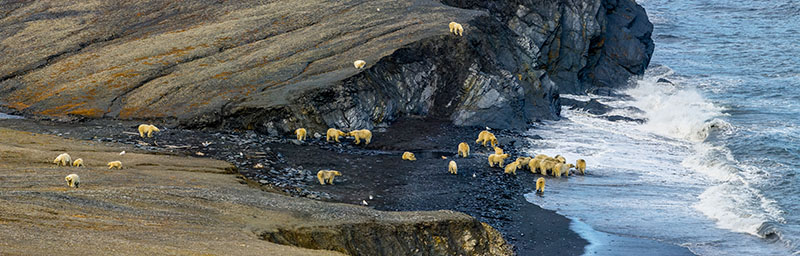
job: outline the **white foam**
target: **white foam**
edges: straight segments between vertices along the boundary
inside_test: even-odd
[[[712,134],[721,135],[732,133],[736,128],[728,123],[722,109],[705,99],[698,89],[687,85],[678,77],[671,77],[672,71],[663,66],[649,70],[637,87],[624,92],[633,100],[606,97],[566,95],[562,97],[584,101],[594,99],[615,108],[610,114],[646,119],[647,123],[612,122],[582,111],[565,109],[561,113],[567,120],[546,123],[543,130],[533,129],[530,133],[542,136],[545,140],[531,140],[533,147],[526,152],[530,154],[564,155],[570,162],[577,158],[587,159],[589,175],[548,180],[549,191],[544,197],[526,196],[533,203],[569,216],[580,218],[600,231],[646,237],[690,246],[693,251],[711,255],[724,255],[733,252],[752,252],[762,242],[743,234],[731,233],[730,231],[758,236],[758,229],[767,221],[781,222],[783,213],[775,202],[764,196],[751,182],[759,182],[759,170],[738,163],[727,148],[706,141]],[[601,216],[625,219],[625,223],[618,223]],[[672,84],[656,82],[662,77],[668,77]],[[582,196],[588,193],[596,195],[589,198]]]

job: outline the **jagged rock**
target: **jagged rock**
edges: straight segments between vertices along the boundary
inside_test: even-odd
[[[322,130],[330,126],[348,129],[380,127],[406,115],[450,119],[454,124],[510,128],[526,126],[530,121],[557,118],[560,111],[558,92],[580,93],[593,88],[611,88],[624,84],[628,76],[642,74],[654,49],[650,35],[652,28],[642,8],[630,0],[554,1],[530,1],[424,0],[416,1],[364,0],[336,1],[308,0],[211,2],[207,3],[155,0],[130,2],[36,1],[3,4],[0,11],[0,104],[27,113],[67,118],[71,117],[149,119],[190,127],[216,126],[237,129],[250,129],[272,135],[286,135],[299,126]],[[466,27],[463,38],[448,33],[447,24],[455,20]],[[369,65],[364,69],[354,69],[351,62],[363,58]]]

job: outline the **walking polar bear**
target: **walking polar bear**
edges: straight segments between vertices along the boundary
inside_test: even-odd
[[[541,177],[537,179],[536,184],[536,193],[538,194],[542,194],[544,193],[545,183],[545,179],[542,177]]]
[[[335,176],[339,176],[343,175],[338,171],[332,170],[320,170],[317,174],[318,181],[319,181],[321,185],[323,185],[328,184],[333,185],[333,181]]]
[[[61,153],[63,154],[58,155],[53,162],[55,164],[57,164],[57,166],[70,166],[72,162],[70,155],[66,153]]]
[[[462,25],[458,23],[454,22],[450,22],[449,25],[450,33],[452,33],[459,36],[463,36],[463,30],[464,30]]]
[[[347,134],[340,130],[333,128],[329,128],[326,133],[326,141],[329,142],[330,142],[332,138],[337,142],[341,142],[339,138],[343,136],[347,136]]]
[[[492,154],[490,155],[489,155],[488,159],[490,167],[494,167],[495,163],[496,164],[500,167],[504,167],[504,160],[511,156],[508,154],[499,154],[501,155],[496,154]]]
[[[355,138],[355,144],[359,144],[361,140],[365,140],[365,145],[367,145],[371,142],[372,135],[371,131],[364,129],[360,130],[355,130],[348,133],[347,132],[347,136],[351,136]]]
[[[457,174],[457,165],[455,161],[451,160],[448,165],[448,169],[449,173],[453,174]]]
[[[490,143],[492,147],[496,147],[498,143],[497,139],[495,135],[488,131],[485,130],[480,132],[477,140],[476,141],[477,144],[481,144],[485,147],[487,143]]]
[[[295,132],[297,139],[297,140],[302,141],[306,139],[307,137],[307,130],[304,128],[297,128]]]
[[[152,137],[153,132],[160,132],[160,131],[156,126],[152,125],[145,124],[141,124],[138,128],[138,129],[140,136],[141,137],[145,137],[145,135],[146,133],[148,138]]]
[[[68,175],[65,177],[65,181],[67,181],[69,187],[71,187],[78,188],[80,183],[80,179],[78,175],[73,173],[73,174]]]
[[[470,148],[467,143],[463,142],[461,142],[458,146],[458,155],[465,158],[469,156]]]

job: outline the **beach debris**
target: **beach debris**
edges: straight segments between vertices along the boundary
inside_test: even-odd
[[[366,206],[369,204],[365,201],[367,200],[362,200],[361,204],[362,202],[362,205]]]
[[[472,175],[473,178],[476,178],[476,174],[474,172]]]
[[[205,142],[200,143],[205,147],[206,147],[212,144],[212,142],[205,141]]]
[[[264,165],[260,163],[256,163],[258,164],[255,164],[253,168],[255,168],[259,169],[264,168]]]
[[[201,156],[205,156],[205,154],[201,152],[196,152],[196,155]]]
[[[447,157],[445,156],[441,156],[442,159],[447,159]]]
[[[373,196],[371,195],[369,195],[369,200],[373,200]]]
[[[121,156],[123,155],[126,154],[126,151],[123,151],[118,154]]]

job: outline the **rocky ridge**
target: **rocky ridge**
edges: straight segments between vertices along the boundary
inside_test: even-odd
[[[450,120],[457,125],[484,125],[500,128],[519,128],[534,120],[559,118],[559,93],[603,92],[624,85],[629,76],[642,74],[652,54],[651,25],[643,9],[631,0],[555,1],[479,1],[465,0],[363,1],[285,1],[181,2],[154,0],[150,1],[34,1],[0,5],[0,101],[2,105],[24,113],[68,119],[91,118],[148,119],[188,127],[217,127],[251,129],[274,135],[288,132],[299,126],[315,128],[336,127],[348,129],[381,127],[405,116],[419,116]],[[466,29],[463,38],[448,33],[447,24],[451,21],[461,22]],[[354,69],[352,61],[366,59],[367,69]]]

